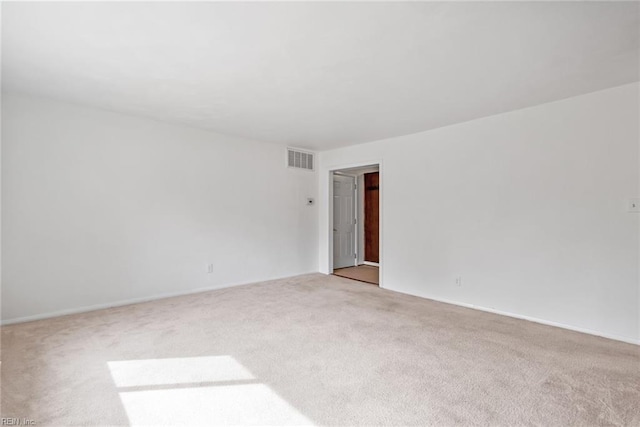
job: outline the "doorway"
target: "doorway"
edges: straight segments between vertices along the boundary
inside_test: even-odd
[[[378,165],[360,167],[337,170],[332,171],[332,218],[333,250],[332,256],[333,264],[332,274],[376,285],[380,283],[380,193],[379,189],[380,179],[380,169]]]

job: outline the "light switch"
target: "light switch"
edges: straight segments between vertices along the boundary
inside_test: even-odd
[[[629,199],[628,208],[628,212],[633,213],[640,213],[640,198],[631,198]]]

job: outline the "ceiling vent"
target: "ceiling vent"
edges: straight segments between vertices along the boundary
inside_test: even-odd
[[[314,169],[314,154],[309,152],[302,151],[297,149],[287,148],[287,166],[291,168],[295,168],[308,170],[313,171]]]

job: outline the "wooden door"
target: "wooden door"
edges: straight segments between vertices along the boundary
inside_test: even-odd
[[[364,175],[364,185],[365,189],[364,198],[364,242],[365,248],[364,261],[379,263],[379,172],[374,173],[368,173]]]

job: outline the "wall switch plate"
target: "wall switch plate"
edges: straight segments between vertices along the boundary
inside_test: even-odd
[[[640,198],[630,198],[628,204],[628,212],[633,213],[640,213]]]

